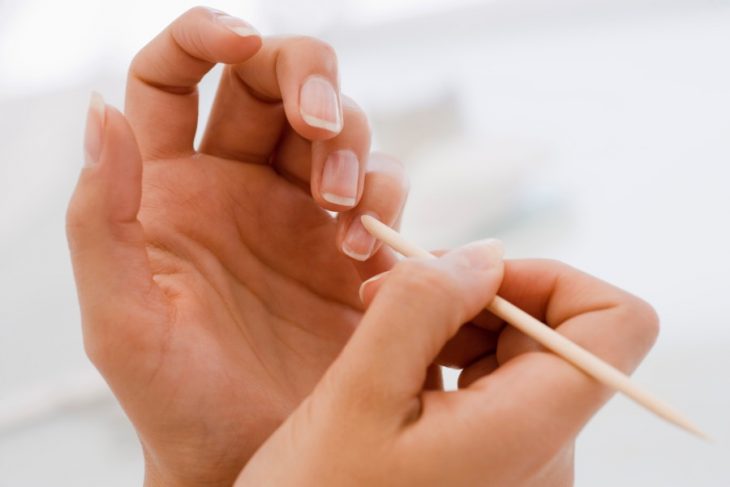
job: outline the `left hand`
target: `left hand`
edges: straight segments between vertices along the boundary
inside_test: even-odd
[[[113,390],[137,430],[144,449],[147,484],[182,485],[230,485],[246,460],[312,389],[347,340],[362,316],[358,290],[363,279],[390,267],[394,255],[377,247],[361,226],[358,216],[370,212],[392,226],[398,222],[408,191],[402,166],[389,157],[369,154],[370,132],[364,113],[340,92],[333,48],[313,38],[262,38],[243,21],[206,8],[195,8],[176,20],[136,56],[130,69],[125,116],[96,98],[89,112],[86,147],[87,160],[68,210],[68,234],[80,301],[86,350]],[[197,82],[217,63],[227,63],[200,148],[194,148],[198,111]]]

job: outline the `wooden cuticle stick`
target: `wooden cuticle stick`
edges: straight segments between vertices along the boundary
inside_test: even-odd
[[[496,296],[486,309],[516,328],[597,381],[625,395],[650,411],[671,423],[705,440],[709,440],[708,436],[693,423],[679,412],[638,385],[622,372],[527,313],[501,297]],[[409,242],[396,231],[371,216],[366,215],[361,218],[364,226],[373,236],[406,257],[434,258],[431,253]]]

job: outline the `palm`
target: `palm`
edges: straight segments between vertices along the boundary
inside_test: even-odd
[[[140,220],[144,227],[152,271],[166,301],[164,308],[172,310],[162,327],[152,322],[149,327],[159,329],[156,357],[145,360],[149,365],[135,382],[145,384],[127,404],[135,405],[129,412],[142,432],[151,427],[155,438],[166,437],[159,427],[169,432],[190,432],[184,448],[191,448],[190,441],[205,443],[194,448],[220,458],[230,455],[233,462],[248,456],[308,393],[347,340],[360,315],[357,291],[360,281],[353,264],[335,248],[335,221],[299,188],[278,176],[271,168],[201,155],[193,158],[154,162],[146,165]]]
[[[231,483],[252,453],[311,390],[347,340],[360,317],[359,285],[362,278],[387,269],[394,259],[388,251],[375,251],[375,243],[358,222],[360,214],[374,214],[390,225],[399,220],[407,190],[401,165],[390,158],[370,155],[370,132],[366,117],[353,102],[344,103],[339,90],[336,62],[331,48],[309,38],[274,38],[264,42],[242,21],[208,9],[198,8],[188,11],[138,53],[131,65],[124,116],[93,97],[85,144],[87,163],[69,209],[69,236],[81,305],[86,349],[115,392],[138,431],[145,450],[148,477],[163,483]],[[199,150],[193,149],[198,121],[197,81],[218,62],[227,63]],[[337,220],[325,210],[340,212]]]

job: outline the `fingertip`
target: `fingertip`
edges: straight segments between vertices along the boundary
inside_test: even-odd
[[[377,290],[382,283],[382,279],[389,273],[386,271],[371,277],[362,283],[359,289],[359,296],[362,303],[367,306],[372,300],[377,292]]]
[[[309,114],[300,111],[300,114],[303,120],[308,127],[316,131],[308,135],[311,140],[325,140],[336,137],[341,132],[343,127],[341,123],[337,121],[336,122],[332,122],[321,119]]]
[[[93,93],[90,100],[89,112],[85,140],[85,162],[74,192],[69,203],[66,215],[66,225],[69,242],[72,249],[90,245],[105,232],[121,234],[110,229],[126,222],[134,221],[140,206],[142,162],[138,147],[132,131],[123,114],[113,107],[106,104],[99,93]]]
[[[313,74],[306,78],[300,87],[299,96],[299,114],[307,128],[305,136],[314,140],[325,140],[339,135],[344,126],[341,98],[339,90],[334,83],[324,76],[317,74]]]
[[[103,143],[106,120],[106,105],[101,94],[93,90],[90,95],[84,139],[84,168],[89,168],[95,166],[99,161],[101,154]]]
[[[441,258],[447,261],[451,262],[468,269],[483,270],[491,270],[502,265],[505,248],[503,242],[497,239],[489,238],[480,241],[472,242],[444,254]]]
[[[250,24],[244,20],[216,9],[209,9],[215,22],[222,26],[239,37],[254,40],[261,40],[261,34]]]
[[[311,184],[311,193],[313,198],[322,209],[340,214],[345,214],[355,208],[359,202],[359,195],[351,197],[347,196],[343,196],[332,192],[323,192],[320,184],[314,184],[314,180]]]
[[[377,156],[367,159],[367,170],[364,175],[362,194],[358,206],[348,213],[345,222],[347,227],[343,233],[340,241],[343,251],[347,254],[362,261],[370,258],[377,252],[381,245],[379,228],[384,231],[390,230],[400,222],[401,217],[407,195],[407,186],[402,166],[398,163]]]
[[[103,129],[103,142],[101,146],[97,164],[100,170],[93,176],[96,196],[99,206],[106,208],[107,218],[120,221],[130,221],[135,219],[140,204],[142,171],[142,159],[135,135],[124,114],[113,106],[105,105],[105,113]]]
[[[321,195],[323,200],[338,209],[350,209],[356,205],[357,201],[355,197],[341,196],[335,193],[327,192],[322,192]]]
[[[173,23],[173,37],[181,41],[181,45],[191,46],[194,50],[199,51],[202,58],[210,62],[222,62],[228,64],[234,64],[244,62],[256,53],[262,47],[262,36],[249,22],[219,10],[207,7],[195,7],[189,11],[189,17],[179,22]],[[193,19],[200,16],[207,18],[213,29],[208,28],[204,23],[198,23]]]
[[[340,246],[343,253],[353,259],[360,262],[366,261],[370,258],[377,252],[380,243],[367,229],[363,223],[363,217],[367,216],[371,218],[376,218],[375,214],[354,214],[345,220],[343,230]]]
[[[350,107],[345,111],[346,127],[335,139],[312,142],[311,176],[312,193],[315,199],[324,209],[340,212],[349,212],[363,203],[367,184],[367,169],[369,162],[370,133],[367,118],[361,111]]]
[[[106,109],[106,104],[103,97],[100,93],[96,91],[92,91],[90,95],[90,101],[89,106],[90,112],[94,113],[102,119],[102,125]]]
[[[313,196],[324,209],[339,212],[349,211],[359,204],[363,189],[363,169],[359,156],[351,149],[339,149],[326,152],[330,148],[323,144],[313,144],[312,157],[314,161],[323,161],[313,163],[311,182]]]
[[[441,263],[445,265],[458,283],[468,304],[467,308],[474,311],[468,318],[473,318],[478,312],[489,304],[496,296],[504,276],[503,253],[503,246],[500,241],[493,239],[488,239],[480,241],[473,242],[451,251],[438,258]]]

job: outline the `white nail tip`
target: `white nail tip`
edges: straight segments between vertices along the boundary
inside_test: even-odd
[[[331,193],[325,192],[322,195],[323,199],[329,202],[337,205],[351,207],[355,205],[357,199],[350,197],[345,197]]]
[[[334,133],[339,133],[342,128],[340,121],[333,122],[325,120],[307,114],[301,113],[302,117],[306,123],[310,126],[327,130]]]
[[[359,290],[358,291],[361,302],[364,302],[364,291],[367,286],[371,283],[376,281],[382,278],[388,271],[381,273],[374,276],[361,283]]]
[[[250,36],[260,37],[260,33],[252,26],[241,19],[221,12],[220,14],[215,14],[215,19],[218,23],[237,35],[241,37],[252,37]]]
[[[352,251],[347,245],[343,245],[342,250],[344,253],[353,259],[360,261],[365,261],[371,256],[368,254],[363,254]]]
[[[106,109],[105,102],[101,94],[92,90],[90,98],[90,108],[100,116],[103,123]]]

